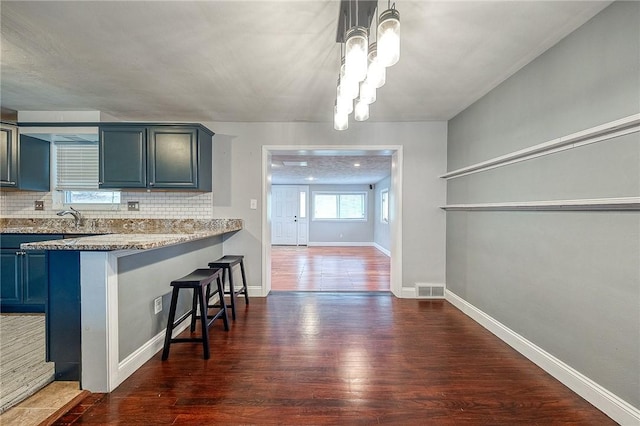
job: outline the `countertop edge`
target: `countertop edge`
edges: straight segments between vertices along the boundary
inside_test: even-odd
[[[238,226],[208,231],[201,231],[193,233],[159,234],[126,234],[120,233],[90,236],[59,240],[55,240],[26,243],[21,244],[21,249],[26,250],[56,250],[79,251],[105,251],[128,250],[141,250],[154,249],[222,235],[238,231],[243,229],[242,225]]]

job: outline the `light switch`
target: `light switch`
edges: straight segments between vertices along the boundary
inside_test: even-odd
[[[257,199],[251,199],[250,202],[250,208],[255,210],[256,208],[257,210]]]

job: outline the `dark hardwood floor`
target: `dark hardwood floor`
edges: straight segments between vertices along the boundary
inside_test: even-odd
[[[240,301],[239,316],[226,334],[218,321],[211,329],[211,360],[204,361],[200,344],[173,344],[169,360],[162,362],[159,353],[110,394],[94,398],[93,404],[61,418],[57,423],[122,424],[162,425],[269,424],[376,424],[411,425],[440,424],[540,425],[555,424],[595,425],[616,424],[606,416],[445,301],[399,300],[387,293],[348,293],[278,292],[266,298],[253,298],[248,308]]]

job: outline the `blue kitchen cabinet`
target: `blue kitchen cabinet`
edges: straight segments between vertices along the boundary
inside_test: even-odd
[[[100,127],[100,188],[161,190],[176,191],[185,190],[210,192],[212,188],[212,132],[200,125],[104,125]]]
[[[28,191],[50,191],[50,142],[26,135],[18,135],[18,127],[3,124],[0,128],[0,188]]]

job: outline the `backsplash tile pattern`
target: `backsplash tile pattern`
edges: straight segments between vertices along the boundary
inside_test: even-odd
[[[97,218],[110,218],[114,219],[135,218],[192,219],[213,219],[213,193],[187,192],[121,192],[121,203],[118,210],[91,210],[87,208],[77,207],[86,217]],[[0,216],[6,218],[44,218],[55,217],[58,210],[53,208],[53,201],[52,192],[3,191],[0,194]],[[136,212],[127,210],[127,201],[139,201],[140,210]],[[34,203],[39,200],[44,201],[44,211],[38,211],[34,210]]]

